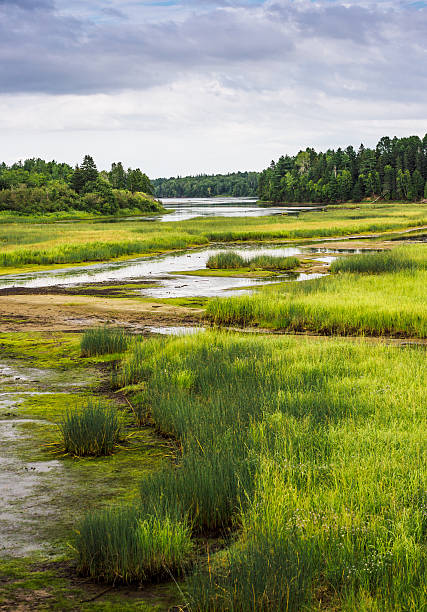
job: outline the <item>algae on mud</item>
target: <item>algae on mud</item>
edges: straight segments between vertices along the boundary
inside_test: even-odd
[[[75,460],[61,455],[52,444],[59,440],[58,424],[69,407],[99,395],[109,377],[108,363],[98,359],[80,357],[79,336],[55,334],[50,340],[46,334],[22,334],[16,339],[14,334],[2,334],[0,341],[8,353],[7,366],[2,369],[2,388],[8,392],[3,396],[7,401],[0,405],[0,460],[2,467],[3,496],[0,502],[1,528],[0,542],[1,556],[18,556],[17,567],[21,563],[20,559],[29,554],[43,564],[52,560],[52,570],[55,574],[55,560],[63,556],[70,558],[69,542],[76,518],[90,508],[106,506],[119,500],[131,501],[138,495],[138,483],[143,473],[158,469],[169,461],[171,449],[167,441],[158,438],[150,428],[135,428],[133,416],[111,396],[108,401],[122,411],[126,429],[132,434],[125,446],[111,457]],[[2,582],[0,588],[0,601],[19,601],[26,589],[25,573],[13,579],[12,583]],[[60,598],[56,590],[52,597],[72,601],[60,609],[75,609],[72,584],[68,593],[66,587]],[[123,596],[123,605],[132,609],[143,609],[144,604],[138,599],[140,607]],[[116,607],[104,609],[121,609],[118,598],[113,595]],[[39,599],[48,606],[50,595]],[[6,561],[0,561],[0,572],[7,565]],[[30,363],[39,367],[30,367]]]

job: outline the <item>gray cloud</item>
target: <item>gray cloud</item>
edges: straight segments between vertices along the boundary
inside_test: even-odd
[[[53,10],[54,6],[53,0],[0,0],[0,8],[3,6],[11,8],[12,7],[18,7],[25,10],[34,11],[42,9],[43,10]]]
[[[0,0],[0,93],[37,92],[51,94],[68,94],[111,93],[129,89],[144,90],[162,84],[167,85],[178,79],[211,76],[228,88],[249,91],[272,91],[287,87],[346,97],[378,99],[393,98],[404,99],[427,87],[427,78],[424,67],[427,48],[427,9],[406,7],[399,2],[351,3],[322,1],[315,3],[307,1],[271,0],[263,4],[242,0],[217,2],[184,0],[181,5],[181,17],[176,19],[177,7],[157,7],[158,20],[145,21],[147,6],[135,1],[100,3],[95,1],[83,3],[87,10],[91,8],[91,16],[78,10],[78,1],[65,13],[61,4],[54,7],[50,0]],[[76,14],[68,12],[74,7]]]

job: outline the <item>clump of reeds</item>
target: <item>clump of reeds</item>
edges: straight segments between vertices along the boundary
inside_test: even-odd
[[[81,355],[86,357],[107,354],[122,353],[128,348],[130,337],[128,333],[121,329],[104,326],[102,327],[93,328],[84,332],[81,341]]]
[[[65,417],[59,425],[63,440],[63,446],[66,453],[79,457],[111,455],[122,436],[119,416],[116,408],[89,401],[85,406],[66,412]]]
[[[348,272],[351,273],[376,274],[398,272],[406,270],[414,270],[426,267],[426,262],[421,260],[412,249],[401,248],[392,250],[373,253],[366,253],[343,257],[339,258],[333,262],[330,267],[332,273]]]
[[[296,268],[299,264],[299,260],[295,257],[283,257],[268,255],[261,255],[250,258],[245,258],[233,251],[219,253],[210,257],[206,265],[210,269],[235,269],[248,268],[252,270],[260,269],[265,270],[290,270]]]
[[[295,269],[299,264],[298,258],[294,257],[282,257],[267,255],[261,255],[256,257],[248,259],[248,266],[252,269],[274,270],[278,270],[278,271]]]
[[[112,583],[128,584],[165,576],[170,577],[171,573],[180,574],[191,561],[193,546],[190,536],[190,529],[186,521],[175,521],[166,517],[160,519],[153,515],[144,517],[139,508],[130,508],[109,509],[90,513],[82,520],[77,529],[74,544],[77,555],[77,568],[79,573],[92,578]]]
[[[245,267],[245,259],[240,255],[232,251],[212,255],[208,260],[206,266],[211,269],[237,269]]]

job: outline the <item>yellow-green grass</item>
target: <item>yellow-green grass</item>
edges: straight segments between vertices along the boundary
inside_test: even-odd
[[[427,247],[420,245],[405,245],[405,246],[388,251],[372,253],[365,253],[348,257],[340,257],[331,264],[330,268],[332,273],[348,272],[377,274],[387,272],[394,272],[408,270],[427,269]]]
[[[333,335],[386,335],[423,338],[427,338],[427,270],[423,269],[427,256],[427,246],[405,247],[398,252],[418,259],[418,265],[408,269],[380,274],[369,274],[343,273],[311,281],[263,288],[254,295],[209,300],[205,315],[212,323],[220,325],[258,326],[275,329]],[[359,261],[366,257],[371,261],[372,255],[359,255]]]
[[[260,255],[253,257],[245,258],[236,252],[232,251],[226,251],[210,256],[206,265],[207,269],[220,270],[232,270],[241,269],[246,267],[252,271],[260,270],[273,271],[285,271],[295,269],[299,264],[298,258],[294,257],[281,257],[269,255]]]
[[[17,268],[31,264],[44,265],[106,260],[203,245],[217,241],[299,240],[303,239],[360,234],[369,234],[422,226],[427,224],[427,204],[381,204],[362,205],[358,210],[346,207],[329,209],[325,212],[304,212],[297,219],[288,216],[255,218],[200,218],[181,222],[149,223],[126,221],[114,223],[102,222],[97,223],[81,222],[24,225],[19,223],[6,223],[1,226],[0,239],[1,244],[0,271],[7,274],[9,268]]]
[[[81,348],[82,356],[88,356],[119,353],[126,351],[130,341],[130,335],[120,329],[104,326],[105,327],[92,328],[86,331],[81,338]]]
[[[180,465],[145,478],[141,486],[140,517],[155,517],[166,526],[188,520],[194,532],[212,533],[215,528],[223,533],[227,526],[235,529],[236,539],[228,550],[212,555],[189,580],[184,598],[192,611],[312,610],[317,609],[419,611],[426,606],[426,561],[425,557],[426,485],[425,455],[426,439],[425,389],[427,384],[424,349],[332,339],[250,336],[210,332],[196,336],[146,341],[133,348],[123,364],[121,384],[144,383],[146,390],[138,398],[159,430],[180,440],[183,456]],[[109,521],[103,521],[89,545],[95,558],[109,534]],[[78,551],[85,548],[86,541],[79,541]]]

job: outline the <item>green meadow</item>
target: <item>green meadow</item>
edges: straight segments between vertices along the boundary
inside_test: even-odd
[[[151,581],[168,575],[180,580],[181,604],[194,611],[323,610],[390,610],[420,611],[427,605],[425,547],[426,511],[426,484],[425,463],[426,431],[425,394],[426,384],[425,353],[422,347],[399,347],[336,339],[247,336],[214,331],[192,337],[143,341],[131,346],[113,380],[116,387],[128,387],[130,401],[159,433],[177,442],[176,460],[170,466],[142,477],[138,503],[90,513],[78,526],[75,544],[78,571],[93,578],[116,582]],[[208,544],[220,536],[223,543],[219,549]]]
[[[363,233],[369,234],[403,230],[407,228],[427,225],[427,203],[390,203],[378,204],[343,205],[339,208],[331,207],[323,212],[304,212],[296,219],[291,216],[252,218],[202,218],[179,222],[139,222],[122,220],[112,223],[110,219],[94,221],[86,220],[47,223],[45,218],[42,223],[36,218],[23,223],[21,218],[5,217],[0,226],[0,268],[4,268],[4,272],[28,265],[43,265],[99,261],[204,245],[214,242],[225,242],[308,239],[326,237],[337,237]]]
[[[265,286],[249,295],[216,299],[186,298],[204,306],[206,320],[214,328],[191,336],[147,338],[115,327],[101,326],[76,334],[4,333],[0,338],[3,360],[44,371],[37,385],[19,376],[12,383],[23,393],[15,413],[28,422],[18,426],[28,437],[15,443],[19,460],[56,461],[67,478],[44,481],[53,510],[39,532],[58,554],[49,560],[50,581],[40,609],[181,610],[191,612],[417,612],[427,609],[426,535],[427,531],[426,414],[427,370],[423,340],[427,337],[427,244],[400,244],[389,250],[338,257],[323,278]],[[227,241],[286,240],[383,232],[391,239],[393,232],[427,224],[426,204],[352,205],[298,217],[192,220],[180,223],[88,222],[0,225],[0,262],[4,273],[25,266],[95,261]],[[5,595],[18,607],[34,586],[43,591],[30,558],[15,564],[16,585],[7,578],[8,559],[0,561],[0,609]],[[209,260],[207,272],[230,274],[246,269],[277,271],[296,267],[298,259],[269,257],[249,261],[230,251]],[[89,599],[76,603],[80,586],[94,588],[99,608]],[[230,332],[220,327],[260,327],[259,333]],[[176,305],[185,298],[174,298],[163,302]],[[390,337],[411,339],[390,344]],[[262,333],[264,328],[287,334]],[[377,336],[376,342],[367,342],[365,336]]]
[[[390,252],[370,253],[339,258],[331,265],[331,276],[299,283],[287,283],[262,289],[251,295],[210,300],[205,311],[208,320],[217,325],[259,326],[267,328],[297,332],[310,332],[329,335],[367,335],[380,336],[384,335],[427,338],[427,245],[411,245],[397,248]]]

